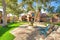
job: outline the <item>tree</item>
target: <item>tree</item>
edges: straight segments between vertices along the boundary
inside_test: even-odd
[[[47,8],[48,4],[47,6],[47,3],[51,3],[53,1],[57,1],[55,0],[28,0],[30,1],[26,0],[23,0],[24,4],[27,4],[28,7],[27,8],[28,10],[32,10],[34,8],[32,6],[33,2],[36,2],[36,9],[34,9],[39,11],[37,12],[35,14],[35,18],[35,20],[37,15],[36,14],[38,14],[38,12],[42,11],[41,10],[43,4],[44,5],[44,9]],[[48,10],[52,11],[54,8],[50,7],[52,8]],[[22,2],[22,4],[23,4],[23,3]],[[40,4],[41,4],[41,5],[40,6]],[[40,9],[40,10],[39,10],[39,9]]]
[[[5,0],[2,0],[3,11],[2,14],[3,26],[7,25],[7,18],[6,9],[6,5]]]
[[[59,5],[56,10],[57,13],[60,13],[60,5]]]
[[[2,12],[3,26],[7,25],[7,12],[8,10],[6,9],[6,7],[13,11],[14,13],[16,10],[15,10],[17,5],[17,0],[0,0],[0,2],[2,2],[1,4],[2,4],[3,7],[3,13]],[[12,8],[12,7],[14,7]],[[6,11],[7,10],[7,11]]]
[[[49,13],[53,13],[55,8],[54,6],[49,6],[47,9],[47,10]]]

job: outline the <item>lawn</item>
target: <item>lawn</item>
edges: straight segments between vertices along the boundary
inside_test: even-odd
[[[57,23],[58,26],[60,26],[60,23]]]
[[[27,22],[20,22],[18,23],[11,23],[4,27],[1,26],[0,29],[0,40],[13,40],[14,38],[14,37],[10,32],[10,31],[19,26]]]

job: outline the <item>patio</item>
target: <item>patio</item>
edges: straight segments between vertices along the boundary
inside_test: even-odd
[[[51,31],[51,34],[49,34],[48,36],[46,36],[47,33],[46,34],[43,34],[43,32],[45,33],[45,31],[40,29],[42,29],[37,27],[37,28],[29,28],[28,25],[25,25],[25,28],[24,25],[20,26],[18,28],[15,28],[14,30],[10,31],[11,34],[13,34],[15,36],[15,39],[14,40],[47,40],[48,37],[49,37],[49,35],[51,35],[52,36],[51,34],[52,34],[53,31]],[[50,40],[50,38],[48,40]],[[42,33],[42,34],[39,34]],[[30,27],[32,27],[30,26]],[[58,29],[57,29],[58,30]],[[55,30],[54,30],[55,31]],[[42,31],[43,31],[43,32]]]

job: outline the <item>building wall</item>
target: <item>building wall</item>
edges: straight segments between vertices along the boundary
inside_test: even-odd
[[[0,25],[2,22],[2,11],[0,11]]]

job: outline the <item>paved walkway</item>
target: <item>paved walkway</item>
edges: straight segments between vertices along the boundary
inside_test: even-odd
[[[49,35],[45,38],[44,35],[40,35],[38,30],[40,29],[38,28],[34,28],[28,27],[30,28],[26,27],[29,25],[21,25],[20,27],[16,28],[9,33],[13,34],[15,37],[15,39],[13,40],[60,40],[60,27],[55,31],[54,31]]]
[[[36,22],[35,21],[34,26],[46,27],[45,23],[40,22]]]
[[[15,39],[13,40],[38,40],[40,37],[37,29],[31,28],[27,28],[26,29],[27,25],[25,25],[26,27],[25,28],[21,27],[19,27],[11,31],[10,33],[14,35],[15,37]]]
[[[60,26],[57,30],[52,32],[45,40],[60,40]]]

